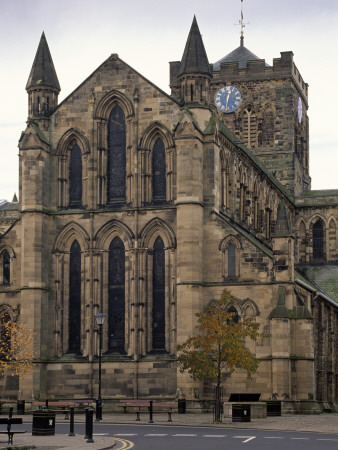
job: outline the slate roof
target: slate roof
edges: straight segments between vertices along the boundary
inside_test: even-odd
[[[211,70],[207,55],[204,46],[195,15],[191,27],[179,69],[178,76],[185,74],[191,74],[195,73],[202,74],[206,74],[212,76]]]
[[[239,62],[239,69],[245,68],[247,64],[247,61],[260,60],[260,58],[253,53],[242,44],[230,53],[225,56],[213,64],[213,71],[219,71],[222,63],[226,63]],[[268,67],[268,63],[264,64]]]
[[[50,87],[58,90],[59,91],[61,90],[48,45],[44,32],[43,32],[41,37],[37,51],[30,74],[26,86],[26,90],[33,87],[42,87],[40,86]]]

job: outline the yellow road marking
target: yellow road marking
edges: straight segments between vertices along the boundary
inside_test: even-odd
[[[115,440],[121,442],[122,444],[121,450],[126,450],[130,449],[134,447],[134,443],[128,440],[115,437],[114,438]]]

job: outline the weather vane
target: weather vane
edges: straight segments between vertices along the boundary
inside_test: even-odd
[[[243,46],[244,44],[244,29],[247,24],[249,24],[249,22],[245,23],[243,17],[243,0],[241,0],[241,19],[240,19],[238,24],[235,25],[240,25],[241,29],[240,34],[241,34],[240,39],[240,45]]]

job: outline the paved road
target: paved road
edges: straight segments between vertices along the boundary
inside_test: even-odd
[[[24,423],[21,428],[28,430],[26,434],[16,435],[13,442],[19,448],[34,448],[45,450],[65,449],[78,450],[87,448],[91,450],[127,450],[131,448],[138,450],[169,450],[222,449],[244,449],[248,446],[252,449],[295,450],[338,450],[338,414],[324,414],[317,416],[302,415],[277,417],[262,419],[254,419],[249,423],[232,423],[230,419],[225,418],[222,424],[212,424],[212,414],[173,414],[173,421],[169,423],[165,414],[158,414],[154,416],[154,425],[148,424],[149,417],[141,414],[141,422],[135,422],[136,414],[118,414],[104,413],[102,423],[94,422],[94,443],[88,444],[84,438],[84,415],[76,415],[75,437],[69,437],[69,422],[61,416],[57,416],[56,435],[36,437],[31,435],[32,425],[32,417],[28,414],[23,417]],[[7,449],[5,435],[0,435],[0,450]]]
[[[244,449],[248,447],[253,450],[286,450],[338,450],[338,435],[333,434],[306,433],[277,431],[228,429],[203,426],[203,427],[138,425],[95,424],[95,432],[103,436],[109,436],[118,440],[118,444],[124,443],[124,449],[134,448],[136,450],[203,450],[207,449],[218,450],[228,448],[235,449]],[[78,426],[78,433],[82,433],[83,426]],[[65,427],[59,426],[57,430],[61,430]]]

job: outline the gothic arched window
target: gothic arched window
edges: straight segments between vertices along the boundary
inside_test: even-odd
[[[238,323],[240,318],[237,310],[234,306],[231,306],[228,310],[229,313],[233,313],[232,320],[234,323]]]
[[[108,204],[121,204],[125,203],[126,197],[126,134],[125,115],[121,107],[117,105],[115,106],[110,115],[108,123],[108,151],[107,174],[107,200]]]
[[[82,203],[82,153],[80,147],[75,143],[71,151],[69,169],[69,207],[72,208],[81,207]]]
[[[153,252],[153,311],[152,309],[153,317],[153,328],[152,332],[153,350],[165,350],[165,257],[164,244],[162,239],[158,237],[155,242]]]
[[[152,164],[152,176],[153,203],[163,203],[166,199],[166,168],[165,147],[163,142],[161,138],[158,138],[155,143],[153,151]]]
[[[318,260],[324,259],[324,236],[323,223],[321,219],[319,219],[313,226],[313,259]]]
[[[68,330],[68,334],[69,338],[68,343],[68,353],[81,354],[81,249],[79,244],[75,239],[70,250],[69,280],[69,307]]]
[[[302,221],[301,220],[299,227],[299,262],[305,262],[306,260],[306,230],[305,223]]]
[[[236,247],[233,243],[229,243],[228,248],[228,276],[231,277],[235,277],[236,275]]]
[[[109,335],[108,344],[108,351],[111,352],[125,353],[125,248],[123,242],[119,237],[115,237],[111,243],[109,249],[109,283],[108,306],[108,312],[109,316],[108,323],[108,331]]]
[[[6,250],[3,254],[3,284],[8,285],[10,284],[10,257],[8,252]]]

